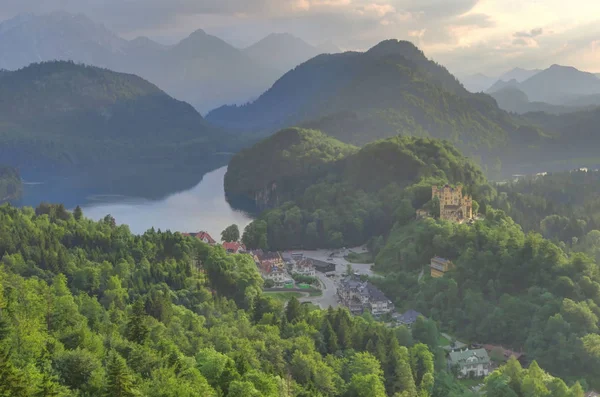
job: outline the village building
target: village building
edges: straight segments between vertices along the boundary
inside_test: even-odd
[[[285,263],[279,252],[265,252],[261,250],[257,250],[250,253],[253,257],[256,264],[263,278],[266,279],[273,280],[276,286],[284,286],[282,285],[293,283],[292,279],[289,275],[285,267]]]
[[[415,323],[418,317],[424,317],[422,314],[416,311],[411,309],[406,312],[405,313],[393,316],[394,319],[398,324],[403,325],[410,327]]]
[[[338,289],[338,295],[342,304],[346,306],[354,314],[360,314],[367,311],[374,315],[379,315],[389,313],[394,310],[394,304],[376,287],[368,282],[363,282],[353,277],[349,276],[342,280]]]
[[[222,244],[225,250],[229,253],[235,254],[242,253],[246,252],[246,248],[245,245],[238,242],[225,242]]]
[[[313,266],[314,266],[316,271],[323,273],[335,272],[336,270],[336,264],[335,264],[331,262],[327,262],[314,259],[312,259]]]
[[[431,277],[435,278],[439,278],[443,277],[445,273],[453,269],[454,265],[450,260],[436,256],[436,257],[432,258],[430,263]]]
[[[451,187],[450,185],[445,185],[444,187],[432,186],[432,199],[437,198],[439,199],[440,209],[440,219],[452,221],[461,223],[465,221],[473,219],[473,204],[471,196],[463,195],[463,190],[462,186]]]
[[[482,348],[482,349],[455,351],[449,352],[448,367],[457,369],[459,378],[472,377],[483,377],[489,374],[491,367],[491,362],[486,350]]]
[[[304,276],[311,277],[315,277],[316,273],[314,265],[311,259],[306,258],[292,264],[292,273],[297,274]]]
[[[207,244],[213,245],[217,243],[216,242],[210,235],[210,234],[204,231],[201,231],[197,233],[182,233],[183,236],[188,236],[196,238],[202,241]]]
[[[281,287],[287,284],[293,284],[293,280],[284,268],[277,267],[273,267],[265,271],[261,272],[262,277],[266,280],[272,280],[275,284],[276,287]]]

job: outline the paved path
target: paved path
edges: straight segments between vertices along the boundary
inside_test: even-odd
[[[326,309],[331,306],[335,308],[340,306],[337,296],[337,287],[333,279],[326,277],[322,272],[317,272],[317,276],[321,282],[324,287],[321,296],[300,298],[300,302],[310,302],[321,307],[322,309]]]
[[[348,265],[351,265],[355,272],[362,275],[375,276],[371,269],[373,264],[356,264],[348,262],[341,254],[330,256],[334,250],[315,250],[311,251],[295,251],[303,254],[308,258],[336,264],[335,277],[331,278],[327,277],[322,272],[317,272],[317,276],[321,281],[324,286],[323,295],[319,297],[308,297],[299,299],[302,302],[310,302],[319,306],[323,309],[327,309],[330,305],[335,308],[341,305],[337,296],[337,284],[346,273]],[[366,251],[361,247],[347,249],[344,254],[351,252],[361,253]]]

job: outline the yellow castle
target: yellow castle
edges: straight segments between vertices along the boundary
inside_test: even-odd
[[[472,200],[471,196],[463,195],[462,186],[453,187],[446,185],[441,189],[437,186],[432,186],[432,199],[436,197],[439,199],[440,207],[440,219],[447,220],[458,222],[463,222],[467,220],[473,219]]]

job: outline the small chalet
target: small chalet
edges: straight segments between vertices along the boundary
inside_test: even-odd
[[[194,233],[183,233],[184,236],[190,236],[198,239],[202,241],[207,244],[213,245],[217,243],[216,242],[210,235],[210,234],[204,231],[200,231],[202,232]]]
[[[316,276],[316,272],[312,260],[307,258],[294,263],[292,267],[292,273],[298,274],[303,276],[314,277]]]
[[[459,377],[464,378],[469,376],[480,377],[486,376],[489,374],[491,367],[491,362],[487,352],[485,349],[481,349],[471,350],[467,349],[462,351],[453,351],[449,353],[449,358],[448,363],[451,368],[454,367],[458,368]]]
[[[229,253],[235,254],[242,253],[246,252],[246,248],[245,245],[238,242],[225,242],[222,244],[225,250]]]
[[[395,319],[399,324],[404,325],[411,327],[416,321],[419,316],[425,317],[422,314],[412,309],[398,316],[395,316]]]
[[[431,273],[431,277],[435,278],[439,278],[443,277],[445,273],[454,268],[454,264],[449,260],[444,258],[439,257],[435,257],[431,259],[430,265]]]

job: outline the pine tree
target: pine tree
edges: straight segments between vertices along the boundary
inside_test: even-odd
[[[146,315],[144,305],[142,301],[139,298],[134,304],[132,308],[132,313],[129,320],[127,324],[127,338],[132,341],[141,344],[145,341],[149,331],[145,319]]]
[[[28,396],[25,378],[23,376],[13,365],[10,359],[10,354],[7,348],[3,346],[0,346],[0,397],[26,397]]]
[[[324,341],[327,347],[327,351],[329,354],[333,354],[339,350],[338,342],[337,337],[330,322],[327,319],[324,323],[323,332],[322,331]]]
[[[288,303],[286,309],[286,314],[287,320],[289,323],[293,323],[298,319],[301,317],[302,312],[302,308],[300,303],[297,298],[293,297],[292,298]]]
[[[107,377],[107,381],[105,393],[105,397],[133,397],[138,395],[138,394],[134,387],[134,378],[130,373],[125,361],[118,353],[112,351],[109,355],[106,368]]]
[[[80,206],[77,206],[75,209],[73,215],[74,213],[75,220],[79,221],[80,220],[83,218],[83,214],[82,210]]]
[[[392,339],[390,350],[388,357],[388,364],[385,369],[386,388],[389,394],[399,393],[403,396],[410,397],[417,397],[417,391],[409,361],[409,353],[407,347],[400,347],[396,339]]]

